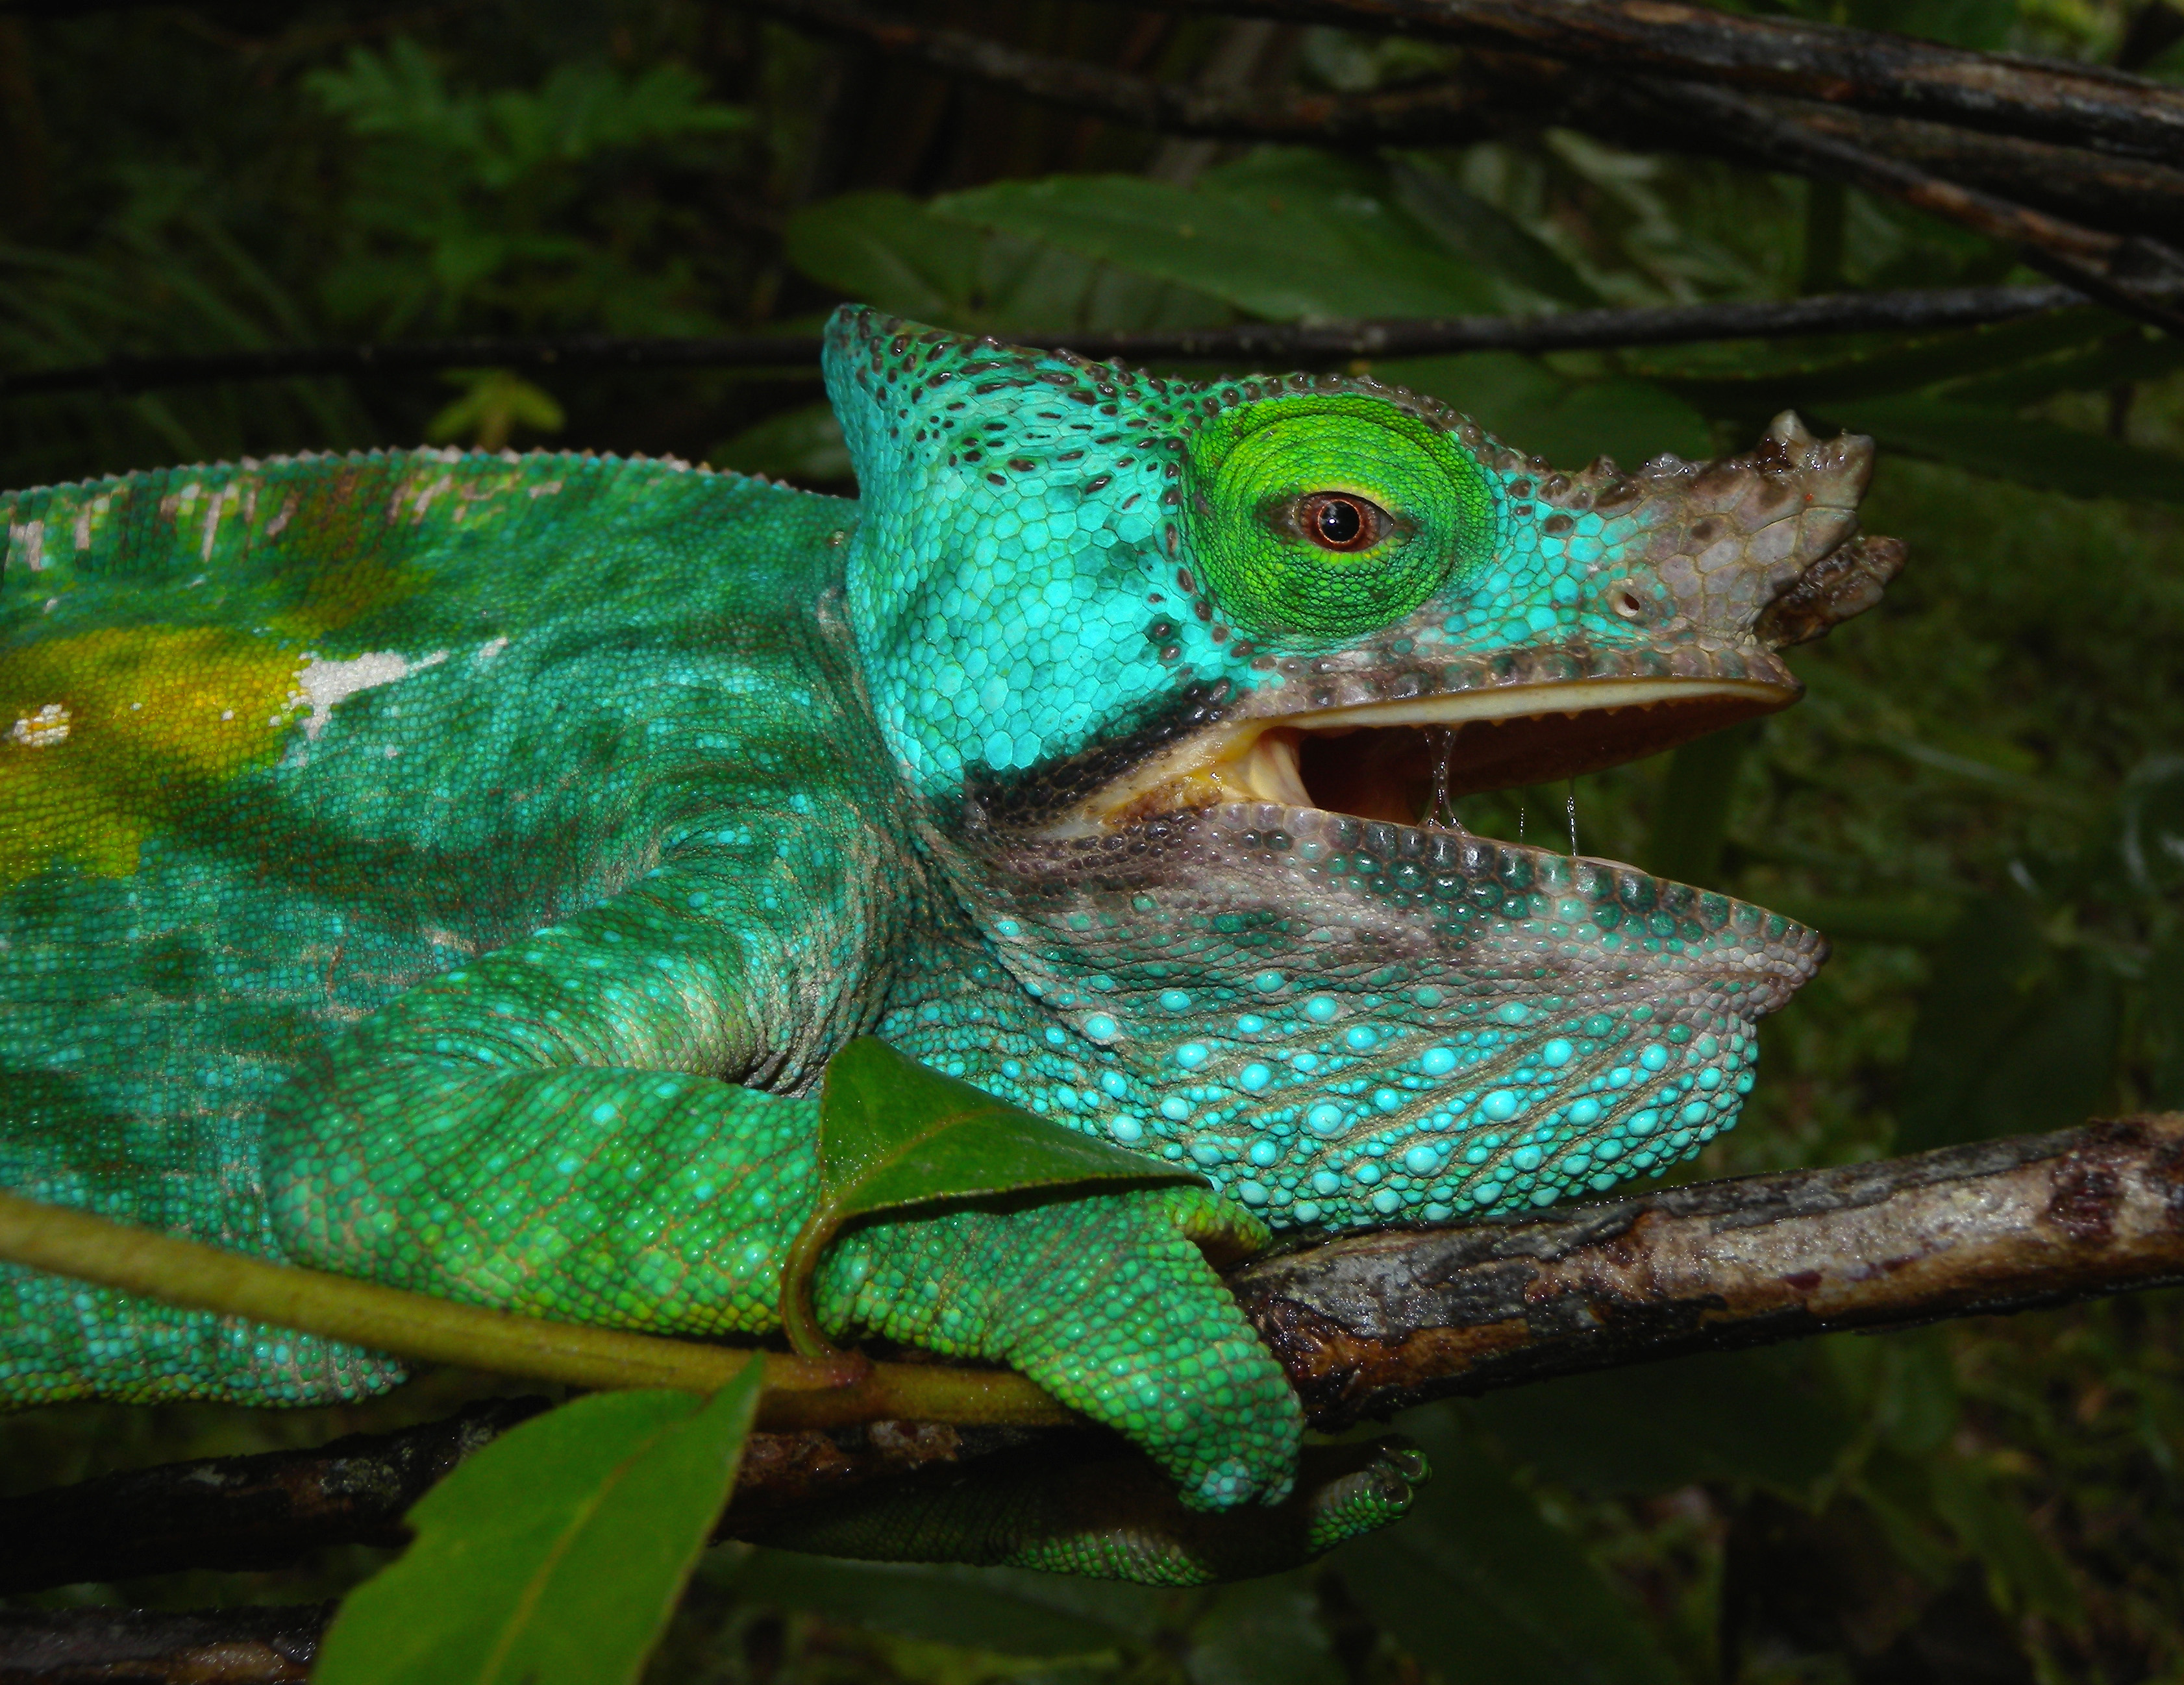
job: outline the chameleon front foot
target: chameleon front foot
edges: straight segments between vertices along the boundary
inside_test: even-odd
[[[754,1543],[863,1560],[1009,1565],[1157,1585],[1185,1586],[1255,1577],[1301,1566],[1345,1540],[1401,1520],[1430,1471],[1423,1451],[1398,1435],[1376,1440],[1305,1449],[1292,1494],[1278,1505],[1217,1513],[1186,1506],[1156,1465],[1100,1440],[1076,1460],[1057,1463],[1046,1447],[936,1470],[825,1503],[751,1518],[734,1535]]]

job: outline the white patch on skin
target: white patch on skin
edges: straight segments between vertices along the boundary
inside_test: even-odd
[[[508,647],[510,640],[505,636],[498,636],[479,647],[472,657],[475,665],[483,666],[492,662]]]
[[[28,570],[34,573],[43,570],[45,564],[43,554],[44,522],[32,521],[27,523],[9,525],[8,534],[11,546],[19,547]]]
[[[8,740],[29,748],[47,748],[65,741],[70,730],[70,717],[64,703],[53,703],[43,705],[35,715],[16,719],[8,734]]]
[[[269,538],[278,535],[287,525],[294,514],[298,504],[298,495],[292,491],[284,501],[282,506],[267,526],[266,535]]]
[[[205,512],[201,544],[201,560],[209,563],[212,558],[220,525],[227,506],[237,498],[237,488],[231,485],[223,488],[213,496]]]
[[[333,706],[361,691],[394,682],[447,660],[448,653],[444,648],[412,662],[397,651],[370,652],[347,660],[327,661],[311,654],[297,676],[288,702],[294,706],[308,703],[312,711],[304,726],[306,739],[315,740],[329,721]]]
[[[554,479],[528,488],[528,495],[534,499],[548,495],[558,493],[564,487],[564,481]]]
[[[421,522],[425,518],[432,502],[454,484],[452,475],[443,475],[416,495],[411,517],[412,522]]]

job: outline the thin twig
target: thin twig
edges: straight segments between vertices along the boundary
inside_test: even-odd
[[[1443,81],[1362,93],[1209,91],[1046,55],[977,36],[883,14],[850,0],[745,0],[769,15],[946,73],[1160,133],[1217,139],[1348,144],[1460,144],[1557,125],[1585,130],[1615,143],[1646,150],[1675,149],[1749,164],[1749,147],[1714,126],[1632,97],[1631,79],[1526,53],[1474,53]],[[2184,233],[2184,171],[2133,159],[1804,101],[1765,100],[1780,120],[1999,197],[2015,199],[2109,230],[2136,233]]]
[[[1665,114],[1713,126],[1727,141],[1749,148],[1754,158],[1801,174],[1830,178],[1890,197],[2020,250],[2026,260],[2120,310],[2173,332],[2184,329],[2184,314],[2158,292],[2184,278],[2184,257],[2151,239],[2106,233],[1936,177],[1917,166],[1780,119],[1752,98],[1692,82],[1669,82],[1647,78],[1639,83]]]
[[[1007,335],[1011,342],[1069,351],[1095,360],[1326,363],[1485,349],[1540,352],[1849,333],[1929,331],[1979,326],[2087,303],[2082,291],[2063,286],[2000,286],[1825,294],[1795,299],[1578,311],[1524,317],[1465,316],[1331,324],[1244,324],[1224,328]],[[115,397],[157,389],[245,381],[418,372],[462,366],[552,371],[565,369],[799,368],[816,364],[822,344],[816,336],[728,336],[709,339],[621,338],[579,336],[309,347],[192,356],[114,359],[105,363],[0,375],[0,398],[94,391]]]
[[[894,57],[1133,125],[1174,135],[1216,139],[1346,143],[1456,143],[1489,137],[1520,120],[1513,103],[1490,84],[1454,81],[1362,94],[1318,93],[1296,90],[1230,89],[1168,82],[1026,50],[991,39],[877,13],[850,0],[744,0],[751,8],[799,27],[855,42]]]
[[[1875,1164],[1705,1183],[1517,1221],[1360,1235],[1247,1265],[1230,1276],[1231,1287],[1298,1387],[1316,1426],[1331,1429],[1422,1402],[1709,1350],[2015,1310],[2184,1282],[2184,1114],[1973,1144]],[[0,1506],[0,1592],[133,1573],[280,1560],[280,1552],[340,1542],[388,1543],[420,1480],[528,1412],[504,1401],[448,1423],[321,1449],[174,1465],[16,1498]],[[755,1435],[727,1528],[766,1532],[777,1515],[954,1465],[1082,1456],[1088,1436],[1077,1429],[957,1428],[889,1421],[859,1429]]]
[[[891,19],[849,0],[754,0],[760,8],[787,20],[1036,97],[1173,133],[1322,142],[1470,142],[1509,126],[1524,105],[1492,84],[1453,81],[1387,93],[1349,96],[1212,92],[1041,55],[961,32]],[[2184,275],[2184,261],[2142,235],[2118,236],[1935,175],[1914,163],[1886,155],[1839,132],[1825,132],[1744,95],[1698,81],[1621,75],[1612,95],[1594,89],[1591,104],[1623,118],[1625,131],[1652,126],[1681,136],[1703,136],[1709,152],[1854,185],[1953,222],[2020,250],[2062,280],[2130,314],[2173,331],[2184,327],[2184,317],[2139,283]],[[1534,123],[1555,114],[1535,110]]]
[[[1983,53],[1830,25],[1740,14],[1671,0],[1160,0],[1161,9],[1267,16],[1367,32],[1403,32],[1470,45],[1546,54],[1621,75],[1645,72],[1911,117],[2168,163],[2184,156],[2184,90],[2096,65]]]

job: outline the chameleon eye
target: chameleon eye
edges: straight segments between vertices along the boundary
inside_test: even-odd
[[[1397,622],[1442,590],[1458,570],[1468,574],[1490,559],[1496,530],[1492,486],[1461,440],[1374,394],[1343,392],[1288,396],[1242,404],[1218,414],[1190,437],[1190,495],[1182,501],[1189,547],[1228,622],[1256,639],[1340,640]]]
[[[1314,543],[1331,551],[1347,553],[1369,549],[1385,535],[1391,523],[1387,513],[1367,499],[1350,493],[1323,492],[1311,494],[1300,502],[1298,526]]]

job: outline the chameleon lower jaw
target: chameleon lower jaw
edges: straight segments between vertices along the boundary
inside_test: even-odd
[[[1442,801],[1487,791],[1561,780],[1632,760],[1790,704],[1799,694],[1795,687],[1747,679],[1614,678],[1522,686],[1307,711],[1241,721],[1214,742],[1145,768],[1104,792],[1049,833],[1056,838],[1131,826],[1161,814],[1197,809],[1218,804],[1263,802],[1408,825],[1429,817]]]

